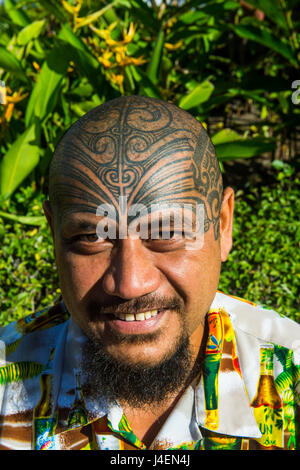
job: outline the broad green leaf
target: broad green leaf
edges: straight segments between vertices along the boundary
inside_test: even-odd
[[[0,163],[0,194],[4,196],[12,194],[13,192],[38,164],[40,152],[39,145],[39,127],[34,123],[30,128],[23,132],[11,146]]]
[[[80,37],[76,36],[72,30],[69,25],[65,24],[62,28],[58,36],[60,40],[64,41],[68,50],[69,59],[73,61],[78,68],[80,73],[85,76],[94,87],[96,92],[104,92],[104,78],[101,72],[100,64],[97,60],[91,53],[89,49]],[[105,83],[106,88],[110,86]]]
[[[240,135],[235,131],[231,129],[223,129],[213,135],[211,139],[214,145],[217,145],[225,143],[230,142],[236,141],[241,139],[241,135]]]
[[[234,31],[241,37],[257,42],[275,51],[287,59],[295,66],[298,68],[298,63],[294,53],[287,43],[284,42],[269,31],[264,28],[260,28],[250,25],[241,25],[241,24],[233,27]]]
[[[152,56],[147,68],[147,74],[149,78],[154,84],[158,84],[159,77],[160,65],[163,51],[164,41],[164,33],[163,29],[160,29],[156,40],[154,46]]]
[[[247,0],[247,3],[262,11],[275,23],[279,25],[282,29],[288,30],[288,26],[285,18],[284,11],[281,4],[280,0]]]
[[[20,216],[16,214],[11,214],[6,212],[0,211],[0,217],[1,217],[5,219],[12,220],[20,223],[26,225],[40,226],[45,225],[46,220],[44,216]]]
[[[185,13],[184,13],[178,17],[178,21],[180,21],[184,23],[185,24],[194,24],[199,20],[203,21],[202,20],[204,19],[207,20],[208,16],[207,14],[201,11],[189,11]]]
[[[207,102],[210,97],[214,89],[214,85],[210,81],[206,80],[205,81],[196,86],[191,92],[181,98],[179,102],[178,106],[186,110],[196,107],[202,103]]]
[[[11,52],[4,48],[5,47],[0,46],[0,68],[2,68],[6,71],[8,72],[12,72],[12,74],[22,79],[27,82],[28,80],[23,70],[22,66],[20,62]]]
[[[57,99],[57,90],[60,85],[66,73],[69,60],[69,54],[66,46],[60,45],[53,48],[44,63],[38,76],[37,82],[35,84],[28,103],[26,110],[25,120],[26,126],[29,126],[33,121],[36,116],[41,122],[50,114],[55,107]]]
[[[37,38],[40,34],[42,30],[46,20],[39,20],[41,21],[36,21],[30,24],[24,28],[20,31],[17,37],[18,44],[22,45],[26,45],[30,40]]]
[[[215,144],[215,148],[218,158],[222,161],[228,160],[232,160],[238,158],[249,158],[261,155],[263,153],[273,151],[275,147],[275,143],[259,138],[253,138],[251,139],[243,139],[225,143]]]
[[[20,6],[17,6],[15,2],[12,0],[4,0],[4,8],[8,15],[11,19],[13,23],[19,26],[24,27],[29,24],[30,24],[30,20],[23,10],[21,10]]]

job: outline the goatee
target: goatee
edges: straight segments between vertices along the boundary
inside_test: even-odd
[[[121,401],[134,408],[140,408],[146,405],[157,405],[169,397],[176,396],[185,386],[191,378],[191,373],[193,369],[193,378],[197,372],[193,362],[193,357],[191,352],[189,338],[186,334],[182,333],[176,342],[171,352],[158,363],[153,365],[140,363],[130,363],[118,360],[106,352],[99,340],[88,339],[84,349],[82,369],[84,378],[83,383],[83,391],[91,397],[100,391],[110,406]]]

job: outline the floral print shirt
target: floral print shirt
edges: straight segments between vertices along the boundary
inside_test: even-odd
[[[148,448],[137,438],[120,406],[108,406],[99,389],[98,396],[85,396],[82,389],[82,376],[80,366],[82,358],[82,346],[86,338],[65,308],[63,302],[10,324],[0,329],[0,449],[71,450],[92,450],[149,449],[170,450],[174,449],[205,450],[300,449],[300,325],[270,310],[248,301],[224,294],[218,291],[207,315],[208,339],[201,373],[186,390]]]

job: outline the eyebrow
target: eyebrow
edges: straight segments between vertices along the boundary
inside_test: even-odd
[[[62,230],[65,231],[70,231],[89,230],[93,230],[95,231],[97,223],[95,221],[95,223],[85,220],[75,220],[69,219],[69,220],[63,223],[62,226]]]

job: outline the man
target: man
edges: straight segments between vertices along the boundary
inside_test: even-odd
[[[172,104],[144,97],[131,96],[113,100],[87,113],[66,132],[56,149],[50,168],[49,199],[43,206],[53,235],[55,256],[63,299],[59,304],[3,328],[1,338],[5,347],[6,364],[1,367],[2,401],[2,424],[0,439],[2,448],[69,449],[291,449],[299,447],[299,325],[253,303],[217,292],[221,263],[225,261],[231,249],[234,196],[232,188],[223,189],[222,178],[212,143],[200,123],[187,113]]]

